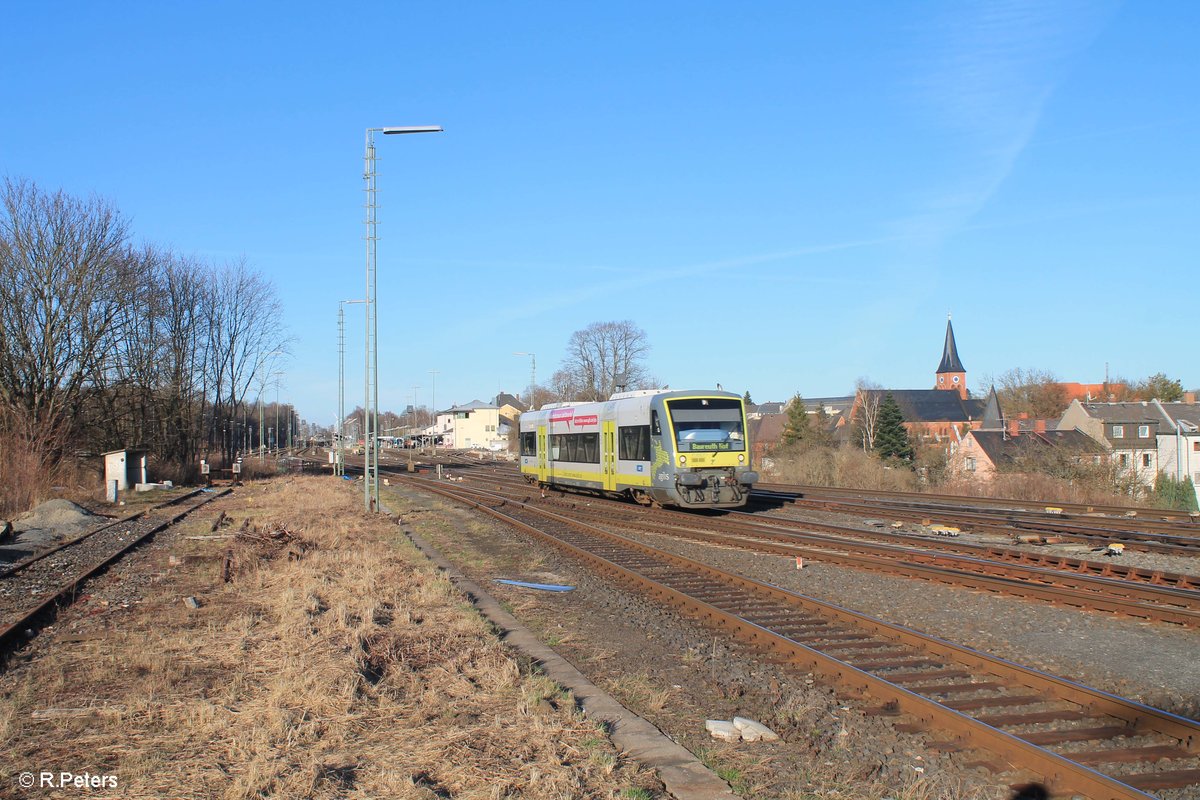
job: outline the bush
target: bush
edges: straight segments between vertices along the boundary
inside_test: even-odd
[[[1160,473],[1156,480],[1154,490],[1154,504],[1162,508],[1186,511],[1197,511],[1197,499],[1193,482],[1189,477],[1185,477],[1181,480],[1177,480],[1165,474]]]
[[[909,467],[885,463],[876,457],[854,447],[805,446],[802,442],[781,448],[770,455],[774,463],[768,477],[785,483],[863,489],[912,491],[916,489],[917,478]]]

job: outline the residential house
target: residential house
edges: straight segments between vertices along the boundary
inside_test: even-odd
[[[1183,402],[1164,402],[1154,401],[1162,410],[1170,425],[1169,429],[1159,429],[1158,436],[1159,465],[1162,472],[1178,480],[1189,476],[1197,493],[1197,501],[1200,506],[1200,409],[1194,393],[1188,393]]]
[[[761,460],[779,446],[783,430],[786,424],[787,416],[781,413],[762,415],[748,419],[747,423],[749,440],[751,444],[751,452],[754,463],[762,464]]]
[[[992,481],[998,471],[1015,471],[1034,470],[1054,459],[1063,457],[1077,460],[1101,458],[1105,451],[1101,445],[1081,431],[1049,429],[1043,424],[1032,430],[1022,430],[1015,419],[1003,428],[970,430],[949,456],[947,467],[949,474],[984,482]]]
[[[1182,402],[1138,401],[1131,402],[1087,403],[1074,399],[1057,425],[1060,430],[1078,429],[1110,449],[1117,464],[1130,470],[1142,484],[1151,487],[1160,473],[1178,480],[1190,477],[1200,499],[1200,409],[1194,393],[1188,393]]]
[[[519,418],[520,414],[527,410],[528,406],[517,397],[507,393],[501,392],[496,397],[494,403],[498,408],[500,417],[504,420],[507,420],[509,424],[515,423]]]
[[[501,449],[507,447],[507,432],[501,434],[499,410],[497,406],[476,401],[454,407],[437,415],[438,433],[444,446],[451,449],[468,449],[472,448]]]
[[[768,402],[759,404],[750,404],[746,405],[745,409],[748,420],[756,419],[766,416],[781,414],[786,404],[783,402]]]
[[[1089,403],[1074,399],[1058,423],[1058,430],[1079,430],[1105,446],[1111,452],[1114,463],[1121,468],[1130,472],[1144,485],[1152,486],[1159,471],[1158,437],[1160,428],[1173,431],[1171,424],[1156,402],[1146,401],[1102,403]]]

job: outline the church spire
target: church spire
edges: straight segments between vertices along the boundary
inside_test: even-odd
[[[968,396],[965,378],[965,369],[958,355],[950,315],[948,314],[945,342],[942,359],[936,373],[935,389],[954,390],[964,399]]]

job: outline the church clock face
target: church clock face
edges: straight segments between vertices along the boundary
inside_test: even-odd
[[[955,384],[958,384],[960,380],[960,376],[955,375],[952,379]]]

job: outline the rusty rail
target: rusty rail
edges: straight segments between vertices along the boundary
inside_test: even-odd
[[[1096,799],[1129,800],[1151,797],[1141,789],[1200,784],[1200,769],[1115,776],[1090,768],[1097,752],[1061,755],[1041,745],[1079,740],[1104,741],[1129,736],[1151,736],[1169,740],[1153,747],[1113,748],[1100,758],[1137,762],[1165,757],[1194,760],[1200,741],[1200,723],[979,652],[670,553],[520,501],[491,495],[489,500],[513,512],[508,514],[489,504],[488,493],[409,478],[430,491],[467,504],[564,549],[597,568],[765,652],[775,661],[818,671],[852,691],[865,691],[926,727],[951,732],[963,744],[993,752],[1015,765],[1042,775],[1056,791],[1080,792]],[[1021,735],[1006,732],[1003,726],[1069,720],[1073,727]],[[515,513],[532,514],[546,522],[540,527],[516,517]],[[994,697],[952,699],[962,693],[993,692]],[[1032,706],[1040,710],[1020,713],[995,713]],[[569,533],[542,530],[547,525],[569,528]],[[981,674],[1000,682],[970,680]],[[1046,704],[1063,707],[1041,710]]]

